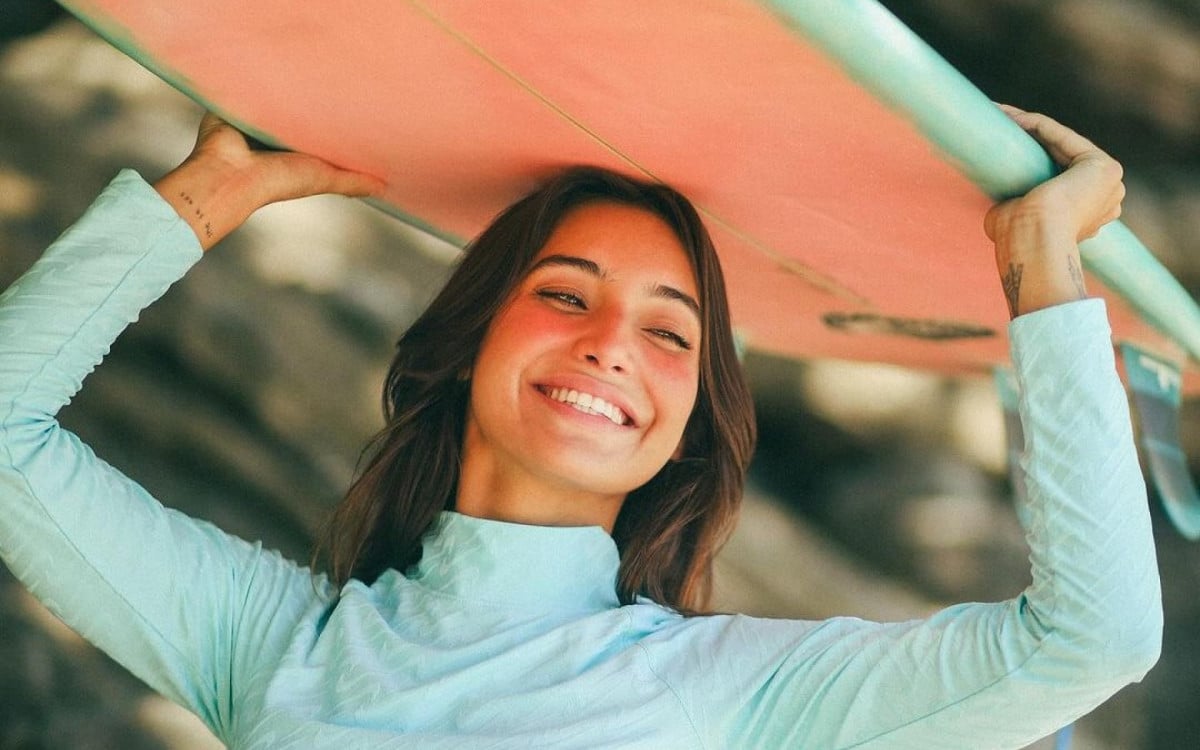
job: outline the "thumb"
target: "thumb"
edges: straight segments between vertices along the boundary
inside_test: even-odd
[[[382,194],[387,184],[384,180],[369,174],[340,168],[315,156],[292,152],[280,152],[260,155],[264,162],[270,163],[276,186],[274,200],[283,200],[327,193],[356,197],[376,196]]]
[[[335,193],[351,197],[377,197],[383,194],[387,187],[387,182],[370,174],[339,169],[335,174],[329,192]]]

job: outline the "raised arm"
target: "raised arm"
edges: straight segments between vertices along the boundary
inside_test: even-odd
[[[75,226],[54,243],[32,268],[0,296],[0,556],[24,585],[67,623],[156,689],[200,715],[220,735],[237,700],[239,657],[249,649],[266,650],[278,642],[291,610],[310,602],[315,587],[308,573],[256,547],[163,507],[136,484],[99,459],[55,420],[59,410],[69,401],[121,331],[201,257],[199,235],[207,247],[237,225],[259,204],[327,189],[364,193],[376,183],[293,154],[253,154],[237,132],[208,116],[192,156],[159,184],[177,199],[169,206],[139,175],[126,171],[116,178]]]
[[[845,617],[817,623],[732,617],[693,620],[687,626],[705,632],[680,653],[667,649],[655,668],[668,676],[702,733],[714,738],[713,746],[913,749],[1020,748],[1072,721],[1148,671],[1159,655],[1162,621],[1159,585],[1144,484],[1138,464],[1124,391],[1117,375],[1103,300],[1085,298],[1077,244],[1118,214],[1122,191],[1119,166],[1090,143],[1048,118],[1011,110],[1015,120],[1032,132],[1067,169],[1028,195],[998,205],[987,217],[987,232],[995,239],[997,262],[1014,317],[1010,327],[1026,442],[1023,458],[1031,513],[1027,531],[1033,580],[1022,594],[1004,603],[955,605],[923,621],[880,624]]]

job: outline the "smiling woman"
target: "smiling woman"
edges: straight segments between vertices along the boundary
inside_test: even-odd
[[[720,265],[707,233],[689,202],[672,189],[592,168],[577,168],[564,173],[504,212],[470,247],[447,285],[400,341],[385,386],[386,427],[376,439],[369,462],[333,517],[326,542],[334,580],[373,580],[386,569],[403,570],[421,558],[422,538],[441,511],[454,510],[478,517],[555,526],[598,525],[612,532],[622,559],[618,591],[626,604],[639,594],[688,611],[707,606],[714,554],[732,529],[754,443],[753,406],[735,352]],[[609,403],[621,412],[620,422],[584,417],[564,404],[573,392]]]
[[[626,495],[655,476],[679,447],[698,391],[698,350],[692,351],[684,335],[699,342],[700,323],[678,296],[663,295],[665,289],[695,300],[690,264],[671,228],[655,216],[633,208],[600,203],[576,209],[554,232],[526,276],[494,319],[474,362],[457,507],[471,515],[546,525],[599,525],[610,532]],[[597,400],[609,414],[588,414]]]
[[[227,233],[263,204],[314,193],[372,194],[380,184],[300,154],[255,152],[240,133],[214,117],[204,119],[193,155],[152,187],[131,171],[119,175],[84,217],[0,298],[0,552],[15,575],[63,619],[159,691],[197,714],[229,746],[251,748],[781,748],[1018,748],[1070,721],[1145,673],[1158,657],[1161,611],[1149,517],[1102,301],[1081,299],[1077,243],[1120,212],[1120,167],[1086,140],[1048,118],[1009,110],[1067,169],[1029,194],[992,208],[985,227],[1014,317],[1010,330],[1022,405],[1033,583],[1011,601],[951,607],[926,620],[879,624],[846,617],[815,622],[705,613],[713,555],[732,525],[755,436],[751,405],[734,350],[720,266],[705,229],[687,199],[668,187],[586,167],[568,170],[503,213],[474,243],[442,292],[400,341],[383,391],[387,422],[329,527],[325,548],[330,574],[316,573],[162,506],[60,427],[55,417],[124,327]]]

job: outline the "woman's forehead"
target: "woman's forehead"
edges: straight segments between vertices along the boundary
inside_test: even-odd
[[[663,277],[654,283],[666,283],[683,288],[690,294],[696,296],[697,284],[690,256],[673,227],[657,213],[642,207],[610,201],[587,203],[572,210],[564,216],[534,259],[531,270],[550,257],[580,258],[595,263],[602,275],[611,276],[635,275]]]

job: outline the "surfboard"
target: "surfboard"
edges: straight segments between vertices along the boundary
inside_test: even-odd
[[[522,1],[361,0],[348,6],[263,0],[250,5],[230,0],[184,5],[141,0],[66,0],[63,4],[96,31],[176,87],[263,142],[307,152],[388,180],[380,207],[425,230],[463,245],[505,206],[565,164],[592,163],[671,183],[693,198],[714,237],[726,269],[736,330],[748,347],[795,357],[881,361],[955,374],[984,373],[1007,360],[1006,311],[981,219],[993,199],[1020,194],[1055,173],[1043,151],[963,77],[874,0],[753,2],[749,0],[547,3]],[[1127,228],[1115,222],[1083,248],[1092,288],[1108,298],[1116,336],[1178,364],[1188,393],[1200,390],[1200,308]]]

